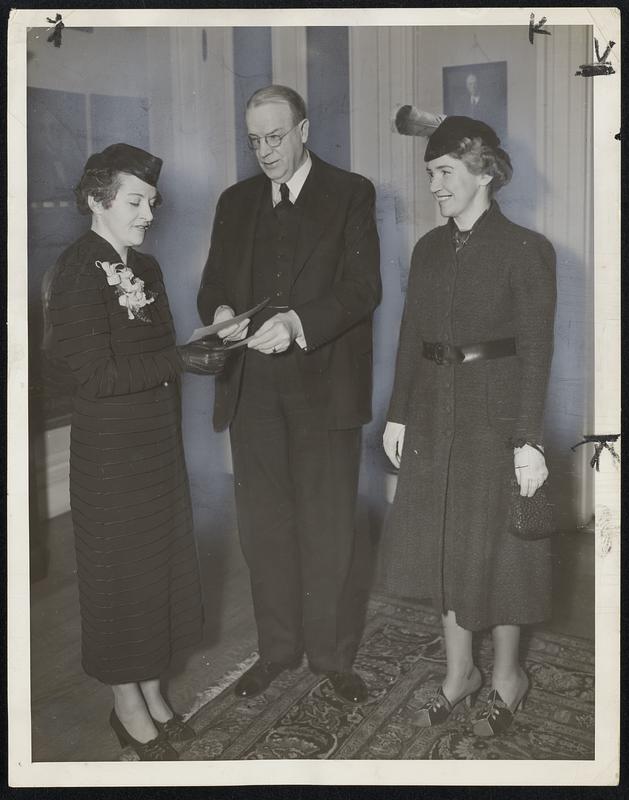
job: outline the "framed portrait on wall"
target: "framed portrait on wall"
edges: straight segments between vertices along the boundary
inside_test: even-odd
[[[446,115],[459,115],[481,120],[492,127],[504,143],[508,135],[507,114],[507,61],[481,63],[443,67],[443,108]]]

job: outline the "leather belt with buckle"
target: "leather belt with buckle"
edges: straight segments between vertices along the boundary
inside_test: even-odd
[[[475,361],[509,357],[517,354],[515,339],[512,337],[504,339],[488,341],[459,347],[443,342],[423,342],[423,357],[439,365],[449,365],[467,363]]]

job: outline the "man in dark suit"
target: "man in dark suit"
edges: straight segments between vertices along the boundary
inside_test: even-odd
[[[354,569],[359,546],[354,521],[359,469],[361,428],[371,417],[372,315],[381,298],[378,237],[374,217],[375,187],[364,177],[328,165],[306,149],[309,123],[303,99],[289,87],[271,86],[256,92],[247,103],[246,118],[249,142],[264,173],[228,188],[218,200],[210,249],[198,297],[199,313],[205,324],[226,320],[268,297],[271,303],[251,320],[225,327],[220,335],[230,339],[252,337],[216,381],[214,429],[230,428],[240,540],[250,572],[260,658],[235,686],[236,695],[250,698],[263,691],[286,668],[298,664],[305,650],[312,671],[327,674],[337,695],[358,703],[367,697],[366,685],[352,667],[360,636],[359,609],[363,589]]]

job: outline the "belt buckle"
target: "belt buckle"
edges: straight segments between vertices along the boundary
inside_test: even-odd
[[[442,365],[445,363],[446,347],[443,342],[436,342],[433,347],[433,358],[434,362],[438,365]]]

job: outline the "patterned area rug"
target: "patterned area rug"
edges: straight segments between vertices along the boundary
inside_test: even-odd
[[[237,699],[229,687],[194,714],[190,721],[199,734],[197,740],[181,749],[181,760],[276,759],[594,759],[594,646],[590,641],[548,633],[537,633],[528,640],[525,664],[532,687],[523,709],[517,715],[512,728],[501,737],[485,738],[474,736],[471,725],[475,713],[463,709],[445,725],[427,730],[417,726],[418,709],[440,684],[446,669],[440,622],[431,610],[414,604],[377,599],[371,601],[367,625],[356,667],[368,683],[370,700],[357,707],[338,700],[327,680],[312,674],[305,664],[296,671],[283,673],[264,694],[249,701]],[[491,641],[488,634],[478,642],[478,662],[487,682],[491,673]],[[479,709],[489,692],[485,687],[479,697]]]

